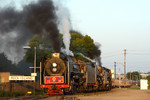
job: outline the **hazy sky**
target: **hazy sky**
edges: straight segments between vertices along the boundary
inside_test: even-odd
[[[114,65],[114,61],[118,62],[117,67],[121,69],[121,72],[123,72],[123,59],[124,61],[123,50],[127,48],[127,71],[142,71],[146,72],[150,71],[150,45],[149,47],[150,39],[150,0],[67,0],[67,4],[66,5],[70,11],[71,19],[74,29],[76,29],[80,31],[85,34],[87,34],[92,37],[95,41],[95,42],[99,42],[101,44],[102,56],[102,60],[103,66],[105,66],[112,69]]]
[[[73,29],[80,31],[82,34],[91,36],[94,40],[96,42],[100,43],[101,45],[100,50],[101,48],[102,54],[102,65],[113,70],[114,62],[117,62],[117,71],[120,67],[122,74],[124,70],[123,67],[123,63],[124,59],[123,52],[124,49],[127,49],[127,72],[130,71],[138,71],[149,72],[150,70],[150,45],[149,47],[150,39],[150,0],[58,0],[56,1],[62,2],[63,6],[67,8],[68,8]],[[17,5],[18,8],[22,6],[20,4],[26,3],[30,0],[17,0],[12,0],[11,3],[13,5]],[[8,0],[1,1],[1,5],[3,2],[3,5],[7,4]],[[31,0],[32,1],[37,1],[35,0]],[[52,0],[55,1],[57,0]]]

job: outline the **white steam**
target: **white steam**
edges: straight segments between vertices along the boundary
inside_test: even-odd
[[[63,40],[65,47],[65,51],[67,55],[72,55],[70,49],[69,50],[70,46],[70,42],[71,36],[69,32],[70,32],[71,26],[69,19],[69,17],[67,9],[63,8],[65,7],[59,6],[58,9],[58,13],[57,11],[58,15],[57,13],[59,20],[59,29],[60,31],[63,35]]]
[[[25,56],[24,51],[21,45],[17,45],[18,43],[17,39],[18,39],[19,36],[18,35],[16,32],[12,32],[8,33],[10,34],[0,35],[0,53],[4,53],[7,57],[7,59],[12,61],[12,63],[18,63],[21,59],[22,61],[24,54]]]
[[[93,60],[81,53],[76,53],[78,54],[85,58],[86,59],[92,62],[96,62]]]

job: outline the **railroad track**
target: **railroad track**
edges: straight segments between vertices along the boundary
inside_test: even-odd
[[[0,98],[3,100],[40,100],[41,98],[41,100],[45,98],[48,98],[50,96],[21,96],[17,97],[7,98]]]
[[[66,96],[62,95],[64,96],[24,96],[9,98],[1,98],[1,100],[44,100],[42,99],[47,100],[80,100],[76,98],[78,97],[72,96]]]
[[[101,94],[108,93],[112,91],[95,91],[97,92],[93,91],[89,91],[91,92],[82,93],[84,92],[81,93],[81,92],[73,94],[74,95],[56,95],[52,96],[46,95],[42,95],[30,96],[26,96],[12,97],[6,97],[0,98],[0,100],[81,100],[77,98],[79,97],[77,96],[85,96],[89,95],[93,96],[91,95]]]

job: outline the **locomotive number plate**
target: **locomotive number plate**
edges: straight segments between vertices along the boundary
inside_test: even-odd
[[[45,84],[49,84],[58,83],[64,83],[64,76],[46,76],[45,79]]]

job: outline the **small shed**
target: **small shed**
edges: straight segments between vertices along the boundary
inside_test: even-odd
[[[10,72],[0,72],[0,83],[4,83],[9,82],[9,80]]]
[[[148,88],[148,80],[144,79],[141,79],[140,82],[140,89],[143,90],[147,90]]]

